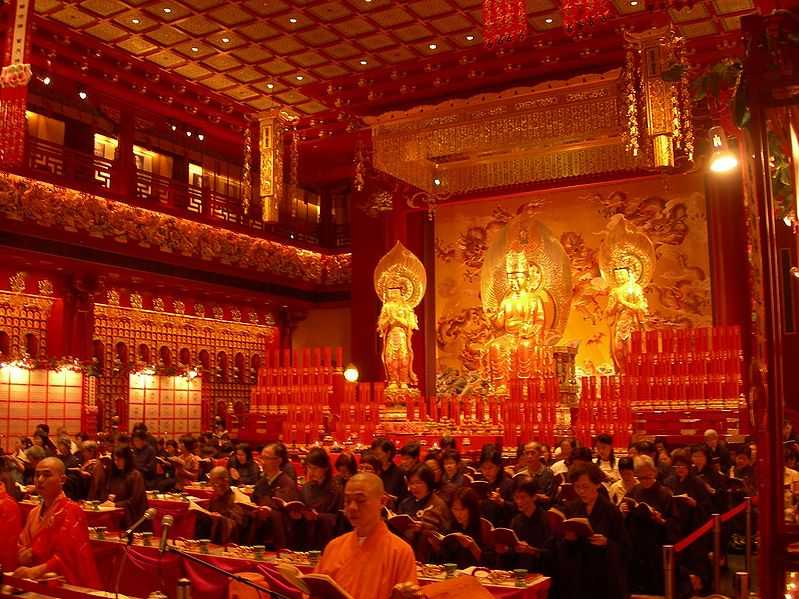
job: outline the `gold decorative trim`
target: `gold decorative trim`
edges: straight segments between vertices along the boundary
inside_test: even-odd
[[[326,286],[339,286],[348,284],[351,279],[351,254],[325,254],[255,237],[145,209],[9,174],[1,174],[0,179],[0,217],[66,231],[70,233],[84,233],[96,239],[109,239],[120,243],[152,248],[168,254],[189,257],[246,270],[264,273],[307,284]]]
[[[422,106],[403,112],[393,112],[367,119],[372,126],[375,167],[428,192],[459,194],[491,188],[628,170],[641,166],[640,160],[625,151],[625,104],[623,100],[621,68],[603,74],[583,76],[459,100],[448,101],[434,106]]]
[[[21,271],[16,273],[9,278],[9,285],[11,290],[15,293],[24,293],[26,289],[26,284],[27,272]]]
[[[52,282],[48,279],[42,279],[37,281],[37,285],[39,293],[39,295],[46,296],[54,296],[54,288]]]

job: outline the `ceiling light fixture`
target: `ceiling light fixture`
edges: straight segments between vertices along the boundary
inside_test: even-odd
[[[289,18],[289,22],[292,24],[296,24],[298,20],[294,17],[290,17],[292,18]]]
[[[465,39],[470,42],[474,40],[475,38],[475,36],[471,34],[467,35],[466,35]]]
[[[302,75],[297,75],[296,78],[298,81],[302,81],[304,78],[304,76]]]
[[[186,131],[186,135],[187,137],[191,137],[192,136],[192,132],[190,131]]]
[[[175,124],[172,124],[170,127],[173,132],[176,131],[177,127]]]
[[[545,19],[545,23],[548,24],[552,24],[554,20],[550,17],[549,17]]]
[[[631,0],[630,3],[631,7],[632,5],[633,7],[638,5],[638,0]]]
[[[204,134],[198,134],[197,138],[198,138],[199,141],[204,141]]]
[[[78,95],[81,100],[86,100],[88,95],[85,91],[81,90],[82,91],[79,91]]]
[[[137,18],[133,18],[132,20],[131,18],[131,23],[135,25],[136,25],[140,24],[141,20]]]
[[[197,47],[191,47],[191,51],[195,53],[199,52],[199,48]]]
[[[368,63],[369,62],[365,59],[361,59],[363,60],[360,60],[360,64],[363,65],[367,65]]]
[[[172,9],[168,7],[166,7],[162,9],[165,14],[170,14],[172,13]]]
[[[51,81],[51,79],[49,76],[45,76],[42,80],[42,83],[45,85],[50,85]]]
[[[428,47],[429,47],[430,50],[436,50],[437,48],[437,44],[435,43],[430,43]]]
[[[267,83],[267,85],[266,85],[268,89],[272,89],[274,88],[274,84],[272,83]]]
[[[222,37],[224,38],[221,38],[222,43],[224,43],[226,44],[230,42],[230,38],[226,37]]]

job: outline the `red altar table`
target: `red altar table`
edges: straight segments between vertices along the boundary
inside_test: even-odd
[[[104,590],[115,591],[129,595],[145,597],[155,590],[161,590],[174,599],[177,580],[183,576],[192,582],[192,596],[196,599],[218,599],[226,597],[229,579],[171,552],[159,557],[157,546],[131,545],[125,558],[126,546],[122,541],[113,538],[106,540],[92,540],[92,546],[97,563],[102,565],[100,572]],[[192,553],[207,562],[232,573],[251,572],[268,572],[275,575],[273,565],[275,554],[267,552],[262,560],[218,554],[219,548],[214,548],[214,554]],[[485,585],[496,599],[546,599],[550,583],[550,578],[540,577],[525,588]],[[310,571],[311,567],[297,564],[301,571]],[[435,581],[423,578],[420,583],[424,585]]]
[[[121,508],[101,507],[97,510],[84,506],[83,511],[87,518],[88,527],[105,527],[111,531],[120,530],[125,509]],[[39,502],[30,500],[24,500],[18,503],[23,521],[27,519],[28,515]]]

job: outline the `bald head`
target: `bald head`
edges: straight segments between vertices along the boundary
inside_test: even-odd
[[[226,468],[222,466],[213,467],[209,473],[209,478],[219,478],[223,479],[228,480],[229,474]]]
[[[372,473],[363,472],[353,476],[348,480],[345,490],[345,513],[356,532],[360,536],[368,536],[378,525],[381,521],[381,512],[384,502],[384,486],[380,477]]]
[[[48,457],[41,460],[37,467],[37,470],[44,469],[48,469],[56,475],[65,475],[65,467],[63,462],[59,458],[53,457]]]
[[[382,498],[385,493],[384,485],[382,479],[374,473],[366,472],[356,474],[349,479],[347,483],[347,488],[349,491],[350,487],[362,489],[365,494],[371,498]]]

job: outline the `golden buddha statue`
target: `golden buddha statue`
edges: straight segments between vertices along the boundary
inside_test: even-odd
[[[418,394],[418,379],[413,369],[412,333],[420,327],[414,309],[420,303],[426,289],[426,274],[422,262],[398,241],[393,248],[381,259],[375,269],[374,280],[375,289],[383,304],[378,320],[377,328],[383,344],[381,355],[386,374],[385,397],[390,400],[399,395]]]
[[[486,344],[484,354],[484,370],[492,392],[501,395],[508,393],[507,381],[511,378],[529,378],[542,369],[545,346],[556,343],[565,327],[571,295],[570,269],[567,256],[556,238],[539,222],[528,213],[523,213],[508,224],[498,235],[486,253],[481,274],[481,295],[484,311],[495,332],[492,338]]]
[[[598,258],[600,269],[603,277],[610,288],[606,310],[610,332],[611,355],[617,372],[621,371],[626,344],[634,331],[644,329],[648,312],[648,305],[644,290],[651,280],[655,264],[655,251],[651,240],[643,233],[632,229],[622,215],[615,215],[608,225],[608,234],[601,245]]]

